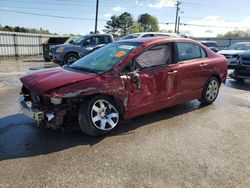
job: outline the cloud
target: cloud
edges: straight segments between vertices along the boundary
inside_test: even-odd
[[[110,13],[106,13],[102,16],[105,18],[109,18],[113,15]]]
[[[3,7],[3,10],[13,10],[11,8],[7,7]]]
[[[244,18],[240,20],[235,20],[231,21],[229,20],[225,20],[221,17],[216,15],[212,16],[208,16],[200,19],[198,19],[187,21],[181,20],[181,23],[184,23],[188,25],[181,25],[180,28],[180,32],[186,34],[184,33],[189,34],[187,33],[188,31],[190,36],[201,37],[214,37],[218,35],[216,34],[224,34],[230,31],[239,29],[240,30],[250,30],[250,16]],[[170,30],[168,29],[174,30],[174,25],[172,25],[160,24],[160,29],[165,30]]]
[[[141,0],[136,0],[135,3],[135,4],[140,6],[144,6],[144,2]]]
[[[112,10],[116,12],[126,11],[125,10],[127,9],[124,7],[116,6],[118,7],[113,7]]]
[[[157,0],[159,1],[153,4],[152,3],[148,4],[148,7],[153,8],[158,8],[158,9],[166,7],[174,7],[176,3],[176,0]]]

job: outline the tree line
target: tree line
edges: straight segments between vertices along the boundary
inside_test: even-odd
[[[110,33],[115,34],[122,36],[132,33],[141,32],[155,32],[159,31],[159,26],[157,18],[147,13],[139,15],[138,19],[136,20],[134,20],[131,14],[127,12],[125,12],[118,16],[115,15],[111,16],[110,20],[106,22],[106,26],[105,24],[103,31],[106,33]]]
[[[250,37],[250,30],[243,31],[241,30],[233,30],[235,31],[230,31],[223,35],[224,34],[218,34],[217,37]]]
[[[7,25],[3,26],[0,25],[0,31],[16,32],[30,33],[43,34],[57,34],[55,33],[51,33],[49,30],[41,28],[39,29],[32,28],[28,28],[16,26],[15,27]]]

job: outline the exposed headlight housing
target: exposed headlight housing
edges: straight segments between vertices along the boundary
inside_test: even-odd
[[[64,51],[64,47],[60,47],[56,49],[56,53],[60,53]]]
[[[62,102],[62,98],[59,98],[51,97],[50,100],[52,104],[57,105],[61,104]]]

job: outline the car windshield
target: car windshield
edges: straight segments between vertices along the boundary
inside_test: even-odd
[[[76,39],[73,39],[73,43],[76,44],[78,44],[82,42],[86,37],[87,36],[82,36]]]
[[[236,44],[238,43],[232,45],[227,49],[230,50],[249,50],[250,48],[250,43],[244,44]]]
[[[128,55],[131,52],[140,45],[142,44],[140,43],[130,42],[124,43],[126,42],[116,42],[107,45],[89,54],[78,60],[74,63],[72,65],[68,66],[68,68],[80,70],[89,72],[100,73],[105,72],[109,70],[115,65],[125,59]]]
[[[128,35],[122,38],[121,40],[131,39],[136,38],[140,35],[138,34],[132,34]]]

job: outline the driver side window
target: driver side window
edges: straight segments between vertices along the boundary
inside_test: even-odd
[[[145,51],[136,58],[136,62],[140,67],[141,68],[145,68],[157,66],[168,64],[170,64],[172,60],[172,51],[171,44],[162,44],[153,47]]]

